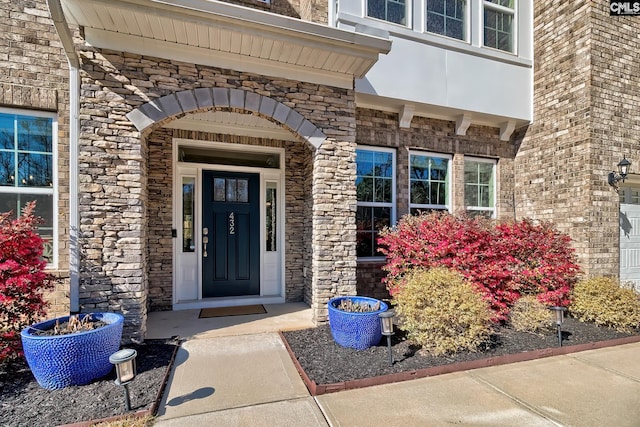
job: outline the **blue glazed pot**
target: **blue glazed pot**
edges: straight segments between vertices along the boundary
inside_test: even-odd
[[[101,320],[108,325],[93,330],[64,335],[50,336],[40,336],[33,334],[34,328],[42,330],[51,329],[57,321],[64,322],[68,320],[70,316],[61,317],[38,323],[24,329],[21,333],[22,344],[26,360],[34,376],[41,387],[47,389],[58,389],[74,385],[83,385],[109,374],[113,367],[109,360],[109,356],[119,350],[122,334],[124,319],[122,315],[115,313],[92,313],[93,319]],[[81,319],[90,314],[79,314]]]
[[[355,296],[344,296],[330,299],[328,303],[328,311],[330,327],[332,335],[336,343],[343,347],[350,347],[359,350],[363,350],[380,343],[382,336],[380,319],[378,314],[384,312],[389,308],[387,304],[374,298]],[[380,308],[378,311],[365,313],[353,312],[346,312],[337,308],[343,300],[350,299],[353,303],[358,304],[366,303],[372,306],[380,302]]]

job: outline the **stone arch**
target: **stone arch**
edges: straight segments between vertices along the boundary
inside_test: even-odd
[[[289,107],[271,98],[255,93],[237,89],[217,88],[200,88],[182,91],[167,95],[146,103],[130,112],[126,116],[134,125],[141,132],[158,122],[173,116],[185,113],[189,113],[206,108],[216,108],[216,107],[241,109],[257,113],[283,125],[290,129],[305,140],[315,148],[319,148],[326,138],[325,134],[311,122]]]

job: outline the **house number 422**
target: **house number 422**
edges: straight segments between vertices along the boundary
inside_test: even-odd
[[[229,215],[229,235],[235,235],[235,216],[234,212],[230,212]]]

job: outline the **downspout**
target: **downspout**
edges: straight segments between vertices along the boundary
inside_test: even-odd
[[[69,77],[69,244],[70,248],[69,261],[70,287],[69,299],[70,303],[70,312],[75,313],[79,311],[79,239],[78,167],[79,112],[80,79],[79,75],[80,61],[76,53],[72,35],[62,9],[60,0],[47,0],[47,5],[57,33],[64,49],[69,65],[70,72]]]

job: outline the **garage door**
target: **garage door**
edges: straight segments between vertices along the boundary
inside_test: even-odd
[[[640,290],[640,189],[630,188],[620,188],[620,214],[619,218],[620,232],[620,280],[622,283],[627,282],[632,282],[637,290]]]

